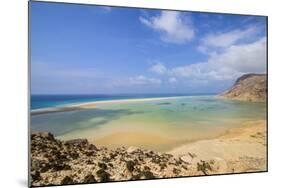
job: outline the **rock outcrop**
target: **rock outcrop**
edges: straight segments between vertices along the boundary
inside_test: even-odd
[[[37,132],[31,134],[31,182],[32,186],[54,185],[59,185],[81,183],[89,183],[115,181],[160,178],[202,175],[218,173],[213,166],[215,161],[209,161],[193,160],[197,157],[191,154],[187,157],[183,156],[178,157],[165,153],[159,153],[149,150],[145,150],[134,147],[125,148],[125,147],[110,150],[104,147],[98,148],[94,145],[90,143],[85,139],[78,139],[67,141],[62,141],[55,139],[51,133],[45,132]],[[197,161],[192,164],[192,160]]]
[[[221,97],[231,99],[245,101],[259,102],[263,102],[267,100],[267,75],[265,74],[246,74],[238,78],[234,84],[231,88],[220,95]]]

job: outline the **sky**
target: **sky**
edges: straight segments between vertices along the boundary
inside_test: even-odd
[[[228,89],[239,76],[249,73],[265,73],[267,64],[266,50],[267,46],[266,17],[192,12],[186,12],[99,6],[31,2],[30,30],[31,38],[31,94],[103,94],[158,93],[218,93]]]

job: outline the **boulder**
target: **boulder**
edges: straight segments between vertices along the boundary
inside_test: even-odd
[[[126,161],[126,167],[130,173],[131,172],[134,170],[135,162],[134,163],[131,159],[130,161]]]
[[[65,145],[82,146],[88,145],[88,140],[86,139],[74,139],[72,140],[65,141]]]
[[[95,178],[92,174],[89,174],[85,176],[84,179],[83,183],[93,183],[97,182]]]
[[[136,152],[140,151],[139,150],[139,148],[134,146],[130,146],[127,150],[128,153],[130,154]]]
[[[38,138],[45,138],[43,139],[53,140],[51,141],[55,140],[54,135],[49,132],[33,132],[31,135],[31,137],[32,139],[37,137]]]
[[[185,156],[181,156],[180,159],[181,160],[184,162],[191,164],[193,159],[190,155],[183,155]]]
[[[62,186],[63,185],[68,184],[74,184],[74,182],[72,178],[68,176],[65,176],[61,181]]]
[[[41,180],[40,172],[38,171],[32,171],[31,174],[32,181],[37,181]]]
[[[96,174],[99,178],[101,182],[105,182],[110,181],[110,174],[103,169],[101,169],[97,171]]]

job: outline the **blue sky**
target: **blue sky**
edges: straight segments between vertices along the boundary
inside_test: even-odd
[[[162,11],[158,10],[123,8],[49,3],[31,2],[31,94],[90,94],[103,93],[107,94],[126,93],[215,93],[220,92],[230,87],[235,79],[245,73],[264,73],[266,69],[266,18],[257,16],[245,16],[188,12]]]

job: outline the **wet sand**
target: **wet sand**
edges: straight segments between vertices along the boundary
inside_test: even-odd
[[[237,172],[248,170],[259,170],[264,171],[266,167],[266,120],[259,120],[257,121],[247,121],[240,126],[235,128],[231,128],[219,135],[211,135],[207,138],[189,139],[187,135],[185,139],[180,136],[177,138],[162,134],[158,131],[154,131],[151,129],[146,130],[127,127],[123,127],[121,130],[119,125],[117,129],[109,129],[99,130],[101,135],[91,136],[93,132],[87,130],[88,134],[80,132],[81,138],[87,138],[91,144],[92,143],[100,147],[104,146],[111,149],[115,149],[122,146],[126,147],[135,146],[139,148],[152,150],[163,153],[163,152],[172,154],[177,157],[188,156],[194,153],[197,157],[197,159],[209,161],[212,160],[220,161],[223,163],[228,164],[227,171],[231,172],[233,168],[237,170]],[[76,135],[70,134],[59,138],[62,139],[67,140],[78,136]],[[256,167],[250,166],[253,164],[255,165],[258,161],[260,164]],[[236,166],[241,162],[241,166]],[[249,161],[253,161],[251,165]],[[195,163],[199,161],[194,160]]]

